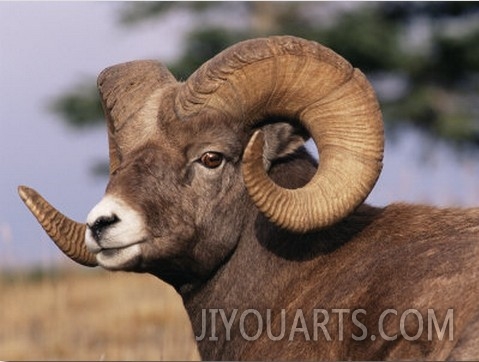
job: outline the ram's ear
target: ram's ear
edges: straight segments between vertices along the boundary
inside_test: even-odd
[[[310,137],[308,133],[304,128],[296,126],[293,127],[290,123],[284,122],[280,122],[278,123],[273,123],[266,125],[261,128],[264,134],[264,152],[263,157],[270,163],[271,161],[285,157],[293,153],[305,143]]]

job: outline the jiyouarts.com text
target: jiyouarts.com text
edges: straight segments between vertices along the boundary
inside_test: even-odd
[[[385,309],[379,314],[374,312],[375,320],[367,322],[368,312],[364,309],[315,309],[307,313],[300,309],[294,310],[276,310],[268,309],[261,311],[254,309],[239,310],[239,309],[226,310],[225,309],[202,309],[201,320],[201,334],[195,336],[197,342],[206,339],[210,341],[217,341],[219,336],[227,341],[231,340],[233,333],[248,341],[253,341],[263,337],[276,341],[288,339],[290,341],[300,338],[309,341],[330,341],[334,339],[342,341],[348,338],[358,341],[382,339],[386,341],[393,341],[399,338],[403,338],[409,341],[414,341],[420,338],[431,340],[436,339],[441,340],[446,339],[453,340],[454,313],[452,308],[437,314],[433,308],[422,311],[412,308],[399,312],[393,309]]]

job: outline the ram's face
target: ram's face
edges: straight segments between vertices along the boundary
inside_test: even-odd
[[[87,219],[86,244],[89,250],[95,254],[99,264],[108,269],[148,270],[170,279],[189,277],[191,273],[203,276],[211,271],[232,249],[239,233],[242,229],[242,222],[245,211],[243,205],[247,197],[241,174],[242,141],[237,131],[214,119],[204,119],[191,125],[176,122],[167,129],[163,128],[161,134],[125,155],[120,165],[112,175],[104,198],[90,212]]]

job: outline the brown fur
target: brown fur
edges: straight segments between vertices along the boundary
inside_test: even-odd
[[[204,289],[185,298],[187,309],[203,308],[248,309],[285,308],[292,311],[302,308],[307,322],[312,320],[311,311],[315,308],[322,308],[330,311],[334,308],[355,309],[362,308],[367,311],[366,327],[369,333],[378,336],[377,323],[381,312],[390,308],[396,309],[399,314],[410,308],[420,310],[427,321],[427,309],[432,309],[441,317],[451,307],[454,311],[454,341],[428,341],[426,337],[411,342],[401,338],[396,324],[385,327],[387,335],[399,335],[396,341],[374,340],[355,341],[347,337],[341,342],[335,336],[334,328],[337,323],[330,322],[332,341],[306,341],[296,338],[290,343],[272,342],[266,337],[254,342],[247,342],[238,334],[237,339],[224,343],[204,340],[198,343],[203,359],[254,359],[375,360],[394,359],[437,360],[451,358],[477,358],[477,331],[470,327],[477,324],[477,314],[479,257],[478,230],[479,209],[438,209],[426,206],[395,204],[382,209],[374,208],[364,205],[344,221],[328,229],[314,234],[298,236],[277,229],[260,216],[256,220],[253,234],[244,239],[229,262]],[[197,311],[193,317],[193,325],[199,337],[201,327]],[[344,337],[354,333],[350,324],[345,326]],[[310,333],[315,329],[309,324]]]

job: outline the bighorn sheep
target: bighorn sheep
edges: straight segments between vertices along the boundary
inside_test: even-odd
[[[109,269],[151,273],[175,287],[183,299],[203,359],[471,359],[479,357],[479,209],[444,209],[395,203],[381,209],[364,204],[382,169],[383,141],[382,115],[373,90],[363,74],[334,52],[318,43],[284,35],[239,42],[208,61],[184,82],[178,82],[163,65],[154,61],[135,61],[107,68],[98,77],[98,86],[108,123],[110,178],[105,197],[90,212],[84,225],[64,216],[30,188],[19,186],[20,196],[59,248],[77,263]],[[306,151],[302,144],[311,135],[320,153],[319,165]]]

